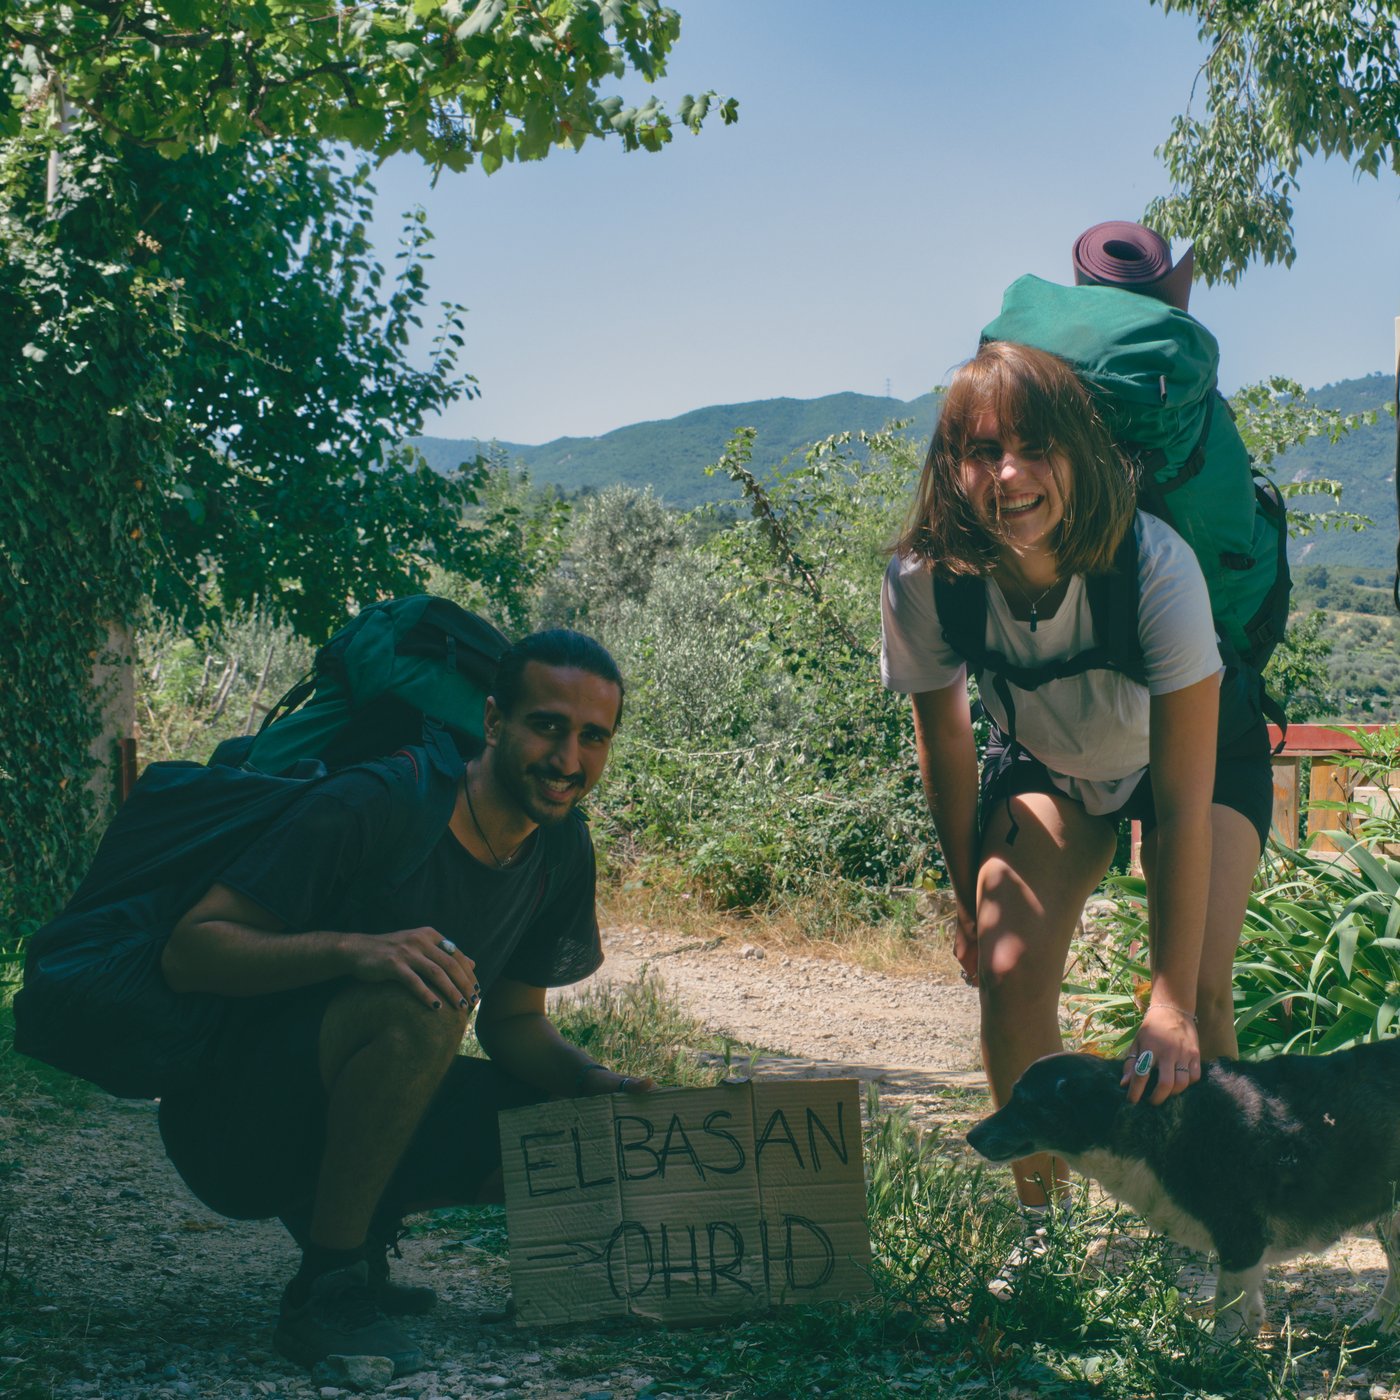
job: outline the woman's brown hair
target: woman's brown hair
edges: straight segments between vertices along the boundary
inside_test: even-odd
[[[990,412],[1004,441],[1014,437],[1036,455],[1060,457],[1069,463],[1068,481],[1051,459],[1065,509],[1053,543],[1059,567],[1066,574],[1109,573],[1117,547],[1132,522],[1136,506],[1136,470],[1114,444],[1087,391],[1066,360],[1029,346],[999,340],[982,344],[975,356],[958,369],[945,395],[906,527],[895,545],[895,554],[922,558],[931,569],[945,575],[988,573],[995,562],[1001,542],[976,515],[964,484],[963,463],[972,457],[979,419]]]

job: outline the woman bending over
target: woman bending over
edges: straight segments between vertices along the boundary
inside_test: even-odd
[[[1149,1081],[1132,1067],[1154,1062],[1160,1074],[1149,1101],[1159,1104],[1199,1079],[1201,1059],[1236,1054],[1231,969],[1251,881],[1268,831],[1273,800],[1269,753],[1257,678],[1223,667],[1203,576],[1191,548],[1163,521],[1136,509],[1134,478],[1069,365],[1052,355],[1008,342],[992,342],[957,372],[944,400],[910,517],[884,579],[882,677],[888,688],[912,695],[916,745],[924,788],[956,899],[955,952],[966,980],[980,991],[982,1052],[995,1104],[1005,1103],[1018,1076],[1034,1059],[1061,1049],[1057,1009],[1069,943],[1086,900],[1107,872],[1122,819],[1141,820],[1150,935],[1151,993],[1124,1069],[1131,1099],[1141,1099]],[[1097,636],[1085,578],[1110,573],[1126,532],[1135,531],[1137,578],[1115,578],[1112,589],[1138,589],[1139,675],[1097,666],[1023,690],[1004,673],[1076,657],[1106,640]],[[945,640],[932,581],[970,577],[984,581],[987,648],[976,680],[992,727],[979,775],[963,658]],[[1014,1164],[1021,1201],[1042,1206],[1063,1168],[1044,1155]]]

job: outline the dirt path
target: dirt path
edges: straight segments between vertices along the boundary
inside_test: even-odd
[[[902,976],[866,970],[834,958],[803,956],[763,948],[732,936],[698,939],[635,925],[609,931],[607,959],[597,978],[621,983],[645,975],[659,977],[683,1008],[713,1031],[765,1052],[755,1063],[763,1074],[854,1076],[877,1088],[882,1104],[906,1108],[917,1117],[944,1116],[949,1102],[985,1090],[977,1047],[977,996],[961,982],[951,954],[922,976]]]
[[[352,1394],[344,1384],[307,1375],[272,1353],[268,1339],[277,1297],[294,1264],[294,1249],[276,1224],[223,1222],[190,1198],[161,1153],[153,1106],[96,1097],[80,1117],[57,1111],[46,1098],[18,1104],[0,1122],[0,1257],[8,1247],[8,1273],[36,1281],[32,1315],[46,1379],[23,1396],[115,1400],[277,1396],[333,1400]],[[976,1050],[976,1002],[949,964],[919,978],[868,972],[841,962],[756,948],[732,938],[705,941],[632,926],[609,930],[607,979],[658,975],[685,1007],[713,1030],[797,1059],[759,1058],[762,1073],[853,1075],[877,1086],[881,1099],[929,1122],[976,1119],[985,1103]],[[395,1275],[432,1284],[443,1299],[433,1317],[407,1324],[429,1356],[429,1370],[369,1394],[455,1400],[491,1395],[641,1400],[658,1394],[647,1375],[630,1368],[607,1369],[603,1347],[581,1366],[579,1342],[524,1333],[484,1317],[507,1299],[508,1279],[499,1257],[450,1227],[408,1242]],[[1291,1307],[1346,1318],[1363,1313],[1365,1287],[1379,1287],[1379,1249],[1358,1239],[1280,1277],[1270,1295],[1271,1314]],[[0,1353],[0,1395],[17,1394],[15,1362]],[[1367,1395],[1371,1378],[1359,1374],[1337,1393]],[[1389,1396],[1388,1377],[1370,1393]]]

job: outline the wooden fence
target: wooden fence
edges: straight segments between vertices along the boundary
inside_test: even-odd
[[[1341,810],[1313,810],[1307,804],[1312,801],[1358,802],[1378,808],[1387,801],[1382,788],[1363,784],[1356,773],[1338,761],[1362,750],[1353,736],[1318,724],[1289,724],[1284,743],[1272,760],[1274,793],[1273,832],[1281,841],[1295,849],[1306,836],[1331,831],[1355,832],[1357,815]],[[1141,823],[1134,821],[1131,832],[1131,869],[1140,874]],[[1315,853],[1338,850],[1338,845],[1322,833],[1310,848]],[[1349,724],[1347,728],[1371,734],[1385,727],[1378,724]],[[1280,731],[1276,725],[1268,725],[1271,748],[1279,745]],[[1303,759],[1311,760],[1305,793],[1303,777]],[[1306,827],[1299,825],[1306,810]],[[1385,785],[1400,788],[1400,782]],[[1400,770],[1390,776],[1400,777]]]
[[[1315,852],[1340,849],[1324,834],[1330,831],[1355,831],[1357,815],[1343,810],[1318,810],[1308,805],[1314,802],[1360,803],[1380,810],[1387,800],[1385,787],[1365,783],[1357,773],[1337,760],[1362,751],[1355,738],[1330,727],[1313,724],[1289,724],[1281,751],[1273,759],[1275,835],[1292,847],[1307,836],[1317,836],[1311,848]],[[1302,790],[1302,760],[1311,759],[1306,795]],[[1384,726],[1374,724],[1347,726],[1364,733],[1375,733]],[[1280,735],[1277,726],[1269,725],[1271,745],[1278,745]],[[1300,828],[1300,820],[1306,811],[1306,826]]]

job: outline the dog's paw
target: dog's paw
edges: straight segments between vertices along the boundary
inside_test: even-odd
[[[1253,1337],[1258,1334],[1264,1320],[1263,1298],[1246,1293],[1236,1295],[1221,1302],[1218,1298],[1215,1310],[1214,1336],[1217,1341],[1230,1342],[1242,1337]]]

